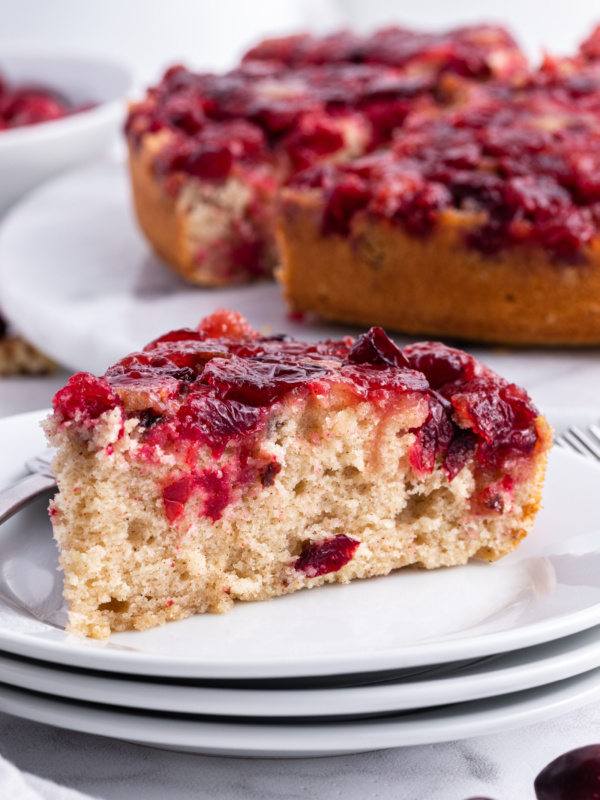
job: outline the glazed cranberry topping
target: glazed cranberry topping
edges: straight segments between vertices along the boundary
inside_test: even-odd
[[[294,563],[294,568],[305,573],[308,578],[312,578],[338,571],[352,559],[360,542],[345,535],[341,534],[327,540],[309,544],[298,559]]]
[[[225,75],[193,74],[181,66],[169,69],[162,80],[130,113],[126,129],[134,145],[147,133],[166,132],[153,164],[173,194],[180,190],[184,173],[209,181],[220,181],[242,169],[242,180],[258,173],[262,164],[280,181],[324,190],[323,233],[348,236],[357,213],[383,217],[418,237],[428,234],[448,211],[465,214],[464,243],[490,257],[517,244],[544,248],[556,262],[577,263],[585,261],[600,222],[600,83],[598,31],[582,44],[579,55],[571,59],[546,58],[540,68],[530,69],[508,33],[493,26],[482,26],[426,35],[393,27],[365,37],[346,32],[322,38],[303,35],[268,41],[250,51],[239,68]],[[243,243],[229,257],[245,264],[252,275],[263,275],[262,243],[242,237]],[[348,162],[349,154],[367,156]]]
[[[391,27],[363,37],[345,31],[320,38],[306,34],[267,40],[250,50],[244,57],[246,61],[259,59],[297,67],[335,62],[361,63],[377,63],[398,66],[406,66],[416,61],[435,68],[478,77],[490,75],[494,70],[514,71],[524,68],[525,60],[511,36],[502,28],[491,26],[476,26],[467,28],[460,28],[444,34],[422,33],[396,27]]]
[[[0,75],[0,130],[22,127],[59,119],[85,109],[72,106],[67,100],[52,90],[35,86],[10,86]]]
[[[415,440],[408,457],[417,476],[429,474],[439,462],[450,480],[475,456],[484,469],[489,493],[480,497],[481,513],[495,513],[511,491],[494,483],[499,469],[508,469],[534,450],[538,440],[535,409],[525,392],[495,375],[471,356],[438,343],[422,343],[399,349],[380,328],[374,328],[357,338],[304,344],[285,336],[261,337],[237,313],[220,310],[200,324],[198,330],[181,329],[154,340],[145,350],[122,359],[100,379],[85,373],[76,374],[53,400],[59,422],[68,420],[88,427],[105,411],[122,406],[125,418],[136,419],[142,454],[152,461],[157,447],[180,454],[177,461],[190,471],[164,490],[165,509],[170,522],[178,520],[191,493],[203,498],[203,514],[217,520],[232,497],[231,486],[271,485],[282,466],[270,457],[253,455],[266,429],[277,420],[277,403],[310,395],[326,397],[335,385],[347,393],[349,403],[369,400],[385,411],[399,395],[408,394],[430,407],[425,423],[413,430]],[[321,563],[334,564],[350,552],[338,536],[322,550],[302,554],[298,563],[319,570]],[[209,446],[215,459],[221,459],[231,442],[236,448],[225,472],[197,472],[199,446]]]
[[[347,235],[358,211],[385,218],[406,228],[414,236],[430,231],[445,210],[454,209],[471,216],[472,222],[467,228],[465,243],[489,255],[516,244],[534,244],[543,247],[558,261],[575,263],[583,259],[600,221],[600,147],[597,133],[600,128],[600,75],[594,75],[594,87],[584,96],[567,81],[550,83],[536,79],[523,89],[505,94],[493,86],[485,90],[480,87],[477,101],[456,111],[433,114],[415,111],[395,138],[392,151],[384,151],[350,162],[296,176],[293,185],[320,187],[324,192],[323,233]],[[545,91],[540,95],[540,81]]]

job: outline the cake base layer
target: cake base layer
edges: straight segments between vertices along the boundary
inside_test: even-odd
[[[600,252],[591,249],[584,264],[570,265],[552,263],[541,248],[513,247],[494,257],[487,257],[465,244],[466,227],[470,224],[468,215],[449,212],[427,237],[412,236],[393,223],[357,215],[347,236],[320,234],[323,202],[311,193],[285,189],[278,235],[283,264],[278,276],[283,285],[286,300],[292,311],[313,312],[332,321],[364,325],[379,325],[405,333],[518,345],[591,345],[600,344]]]

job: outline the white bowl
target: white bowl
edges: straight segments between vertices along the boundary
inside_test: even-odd
[[[1,46],[0,51],[0,73],[10,84],[33,83],[58,92],[74,104],[94,104],[91,108],[61,119],[13,129],[0,131],[0,216],[20,197],[36,185],[64,170],[102,155],[115,143],[125,116],[125,98],[132,88],[133,76],[130,68],[111,59],[81,55],[68,55],[51,52],[13,50]]]

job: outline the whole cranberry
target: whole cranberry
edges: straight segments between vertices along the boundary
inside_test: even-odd
[[[600,744],[595,744],[572,750],[558,757],[544,768],[535,779],[534,786],[537,800],[600,800]]]

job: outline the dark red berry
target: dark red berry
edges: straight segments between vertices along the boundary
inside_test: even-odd
[[[600,745],[589,745],[568,752],[558,757],[544,768],[535,779],[534,786],[537,800],[600,800]]]
[[[308,578],[312,578],[337,571],[347,564],[353,557],[360,542],[345,535],[341,534],[329,539],[309,544],[298,559],[294,563],[295,569],[304,572]]]

